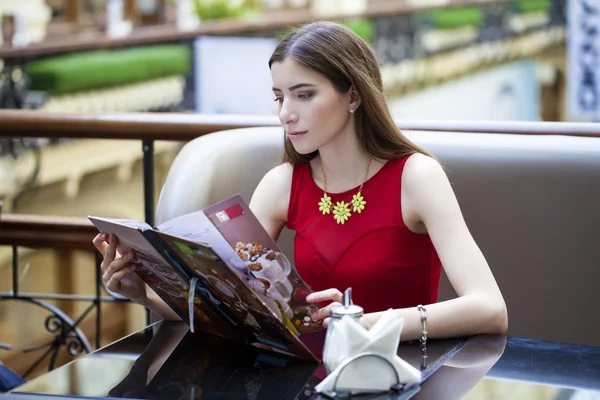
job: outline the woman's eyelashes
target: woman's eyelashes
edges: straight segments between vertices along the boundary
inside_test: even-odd
[[[312,97],[313,93],[309,92],[304,92],[306,93],[298,93],[298,97],[302,99],[307,99],[311,97]]]
[[[314,93],[310,92],[306,92],[304,93],[298,93],[297,96],[300,99],[308,99],[312,97]],[[276,102],[282,103],[284,99],[283,96],[276,96],[273,101]]]

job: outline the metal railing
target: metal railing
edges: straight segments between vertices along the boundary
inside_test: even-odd
[[[283,30],[293,26],[297,26],[317,20],[338,20],[354,18],[377,18],[393,15],[398,16],[442,8],[469,6],[479,6],[508,3],[513,0],[449,0],[440,4],[421,4],[411,3],[393,0],[375,2],[364,10],[349,12],[338,10],[332,13],[317,15],[308,10],[296,10],[272,11],[253,19],[239,18],[203,22],[197,29],[180,31],[174,24],[167,24],[151,26],[134,27],[132,34],[128,36],[116,38],[111,38],[99,31],[89,32],[85,35],[63,35],[55,39],[51,37],[40,43],[33,43],[26,47],[18,47],[0,46],[0,58],[11,61],[24,59],[30,57],[44,56],[70,52],[94,49],[104,49],[160,43],[175,43],[188,41],[202,35],[225,35],[258,34]]]
[[[54,336],[51,341],[22,349],[26,353],[45,350],[22,376],[27,377],[48,357],[50,357],[49,370],[54,369],[60,349],[64,347],[73,358],[83,352],[92,352],[92,347],[80,327],[85,318],[95,309],[95,348],[100,348],[102,323],[101,316],[101,303],[106,302],[118,302],[127,300],[101,295],[102,282],[100,272],[100,255],[96,253],[95,293],[93,296],[47,293],[30,293],[21,291],[19,279],[18,247],[66,249],[92,250],[91,241],[96,231],[92,224],[78,218],[52,217],[11,214],[0,215],[0,245],[12,246],[12,290],[8,292],[0,292],[0,301],[5,300],[19,301],[43,308],[50,313],[44,323],[45,329]],[[47,301],[65,300],[92,303],[74,320],[59,308]],[[7,344],[0,348],[11,349]]]

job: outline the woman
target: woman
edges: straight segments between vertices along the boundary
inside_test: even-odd
[[[507,314],[504,300],[484,257],[469,232],[450,184],[442,167],[431,155],[406,139],[396,127],[387,108],[379,67],[372,49],[347,27],[329,22],[317,22],[294,31],[280,42],[269,62],[280,121],[286,133],[284,163],[267,173],[255,190],[250,206],[269,234],[276,240],[285,224],[296,231],[294,260],[299,273],[317,291],[307,297],[307,301],[328,304],[312,316],[315,321],[326,317],[341,300],[341,291],[348,287],[353,287],[354,301],[365,309],[364,326],[372,327],[383,311],[393,307],[397,316],[405,318],[402,340],[464,336],[482,333],[505,333],[507,329]],[[106,253],[103,268],[108,287],[158,312],[165,318],[178,318],[126,267],[129,257],[115,259],[115,246],[102,244],[106,237],[99,235],[94,241],[99,250]],[[442,266],[459,297],[437,304],[437,293]]]

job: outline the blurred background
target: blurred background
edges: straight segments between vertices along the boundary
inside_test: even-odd
[[[396,120],[598,121],[596,57],[572,50],[571,38],[581,41],[573,48],[588,49],[585,14],[573,11],[565,0],[524,0],[520,1],[480,0],[0,0],[0,108],[7,110],[27,109],[42,112],[87,114],[133,112],[274,115],[268,59],[282,32],[318,18],[345,23],[372,46],[379,58],[391,111]],[[84,218],[88,215],[144,219],[141,143],[137,140],[58,139],[25,139],[0,137],[0,200],[3,204],[2,213]],[[0,292],[10,292],[15,278],[23,292],[68,293],[90,297],[96,290],[93,252],[81,250],[18,247],[18,276],[12,278],[13,251],[9,245],[0,247]],[[47,361],[30,370],[51,335],[43,322],[49,311],[26,302],[0,301],[0,342],[12,344],[12,350],[0,351],[0,360],[29,379],[47,370]],[[104,304],[100,344],[107,344],[146,325],[146,314],[140,306],[119,302]],[[182,142],[158,141],[154,145],[155,197]],[[57,307],[76,320],[89,306],[83,302],[47,299],[47,303]],[[79,325],[91,342],[95,337],[93,311]],[[57,355],[57,366],[76,358],[62,348]],[[40,346],[36,351],[22,352],[30,346]]]

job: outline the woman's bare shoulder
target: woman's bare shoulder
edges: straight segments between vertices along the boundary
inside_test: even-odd
[[[293,171],[293,165],[287,162],[276,166],[267,172],[265,176],[271,176],[269,177],[281,183],[284,182],[291,182]]]
[[[293,166],[288,163],[284,163],[273,168],[266,173],[255,190],[250,203],[250,208],[270,234],[274,238],[278,237],[280,229],[287,221],[288,208],[291,190],[291,186],[293,171]]]
[[[449,183],[442,165],[435,159],[427,155],[420,153],[415,153],[410,156],[406,162],[402,174],[401,180],[402,212],[403,218],[406,225],[410,230],[416,233],[427,233],[427,229],[424,224],[426,217],[430,212],[428,205],[434,204],[437,201],[441,201],[448,196],[448,191]]]
[[[431,184],[432,180],[438,181],[447,179],[445,171],[441,164],[435,159],[425,154],[419,153],[414,153],[407,159],[402,176],[403,188],[411,192],[419,191],[427,188]]]
[[[288,197],[291,186],[293,171],[293,166],[289,163],[283,163],[273,168],[266,173],[256,189],[262,187],[272,193],[285,194],[287,191]]]

